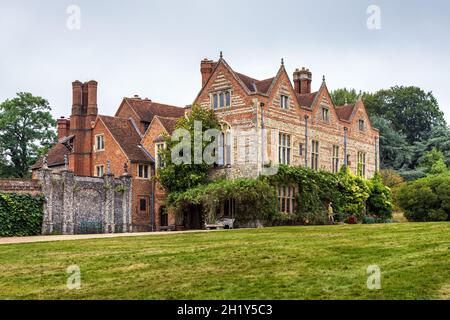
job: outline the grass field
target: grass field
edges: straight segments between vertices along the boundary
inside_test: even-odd
[[[0,246],[0,299],[253,299],[450,299],[450,223],[406,224],[308,227],[286,227],[250,230],[222,231],[207,233],[102,239]],[[382,272],[382,290],[369,290],[366,285],[367,277],[366,270],[369,265],[378,265]],[[67,277],[66,268],[71,265],[78,265],[81,270],[81,290],[70,290],[66,288]]]

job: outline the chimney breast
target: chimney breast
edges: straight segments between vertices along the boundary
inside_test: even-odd
[[[61,118],[57,120],[57,128],[58,140],[60,140],[63,138],[68,136],[69,135],[70,125],[70,120],[63,117],[61,117]]]
[[[205,59],[201,61],[201,65],[202,83],[202,87],[204,86],[211,76],[215,65],[214,61],[213,61],[206,58]]]

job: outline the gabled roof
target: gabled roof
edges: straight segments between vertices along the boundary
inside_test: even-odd
[[[313,102],[314,102],[319,92],[313,92],[315,93],[302,94],[296,93],[297,100],[299,104],[301,107],[305,107],[309,109],[312,109]]]
[[[175,118],[184,116],[185,110],[182,108],[165,104],[157,103],[147,99],[133,98],[124,98],[124,102],[126,102],[134,111],[142,121],[150,123],[156,115],[164,117],[170,117]],[[115,114],[117,115],[119,111]]]
[[[154,117],[157,118],[161,123],[167,132],[168,134],[172,134],[175,129],[176,125],[178,121],[178,118],[165,118],[163,117],[158,116]]]
[[[355,104],[346,104],[342,106],[336,106],[335,110],[341,120],[350,121],[351,119],[351,117],[355,108]]]
[[[275,77],[263,80],[257,80],[246,75],[236,72],[235,73],[245,85],[250,92],[253,93],[260,93],[267,94],[271,85],[275,79]]]
[[[130,119],[122,118],[118,117],[114,117],[99,115],[99,119],[102,121],[113,137],[125,154],[127,158],[131,161],[140,162],[148,162],[152,160],[143,150],[140,146],[141,137],[132,123]]]
[[[50,148],[47,154],[48,167],[53,167],[57,166],[64,165],[64,157],[65,155],[69,156],[70,152],[69,151],[63,144],[57,143]],[[34,170],[42,168],[43,162],[43,157],[41,157],[30,169]]]

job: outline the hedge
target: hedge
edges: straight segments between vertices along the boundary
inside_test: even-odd
[[[23,236],[27,236],[36,235],[41,233],[41,229],[43,217],[43,212],[44,196],[33,196],[25,194],[14,194],[0,193],[0,237]]]

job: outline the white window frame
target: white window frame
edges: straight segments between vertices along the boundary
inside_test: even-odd
[[[105,165],[101,164],[103,165],[95,165],[95,176],[98,177],[103,177],[105,173]]]
[[[137,169],[137,177],[140,179],[146,179],[146,180],[151,178],[150,165],[146,164],[138,164]],[[142,171],[142,175],[141,174]],[[142,167],[142,170],[141,169]]]
[[[96,152],[104,151],[105,149],[105,139],[104,134],[98,134],[96,135],[95,136],[95,141],[94,148]],[[99,138],[103,138],[101,139],[102,145],[100,149],[99,147]]]

